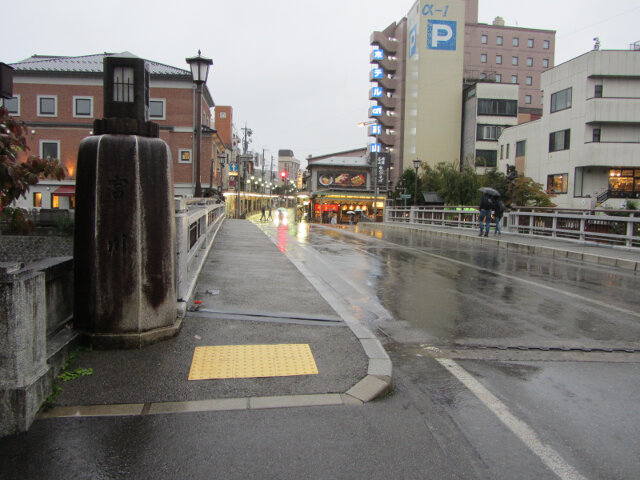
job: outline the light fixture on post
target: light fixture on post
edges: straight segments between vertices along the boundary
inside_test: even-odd
[[[193,81],[196,85],[196,123],[195,127],[196,139],[195,146],[196,156],[196,182],[194,194],[195,197],[201,197],[202,193],[200,175],[201,140],[202,128],[202,89],[207,80],[209,68],[213,63],[212,59],[206,58],[201,56],[201,51],[198,50],[198,57],[185,58],[190,67]]]
[[[421,164],[421,160],[417,159],[413,159],[413,163],[415,171],[415,176],[414,197],[414,206],[417,206],[418,183],[418,170]]]

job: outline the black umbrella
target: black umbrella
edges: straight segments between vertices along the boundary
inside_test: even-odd
[[[486,193],[493,196],[501,196],[500,192],[490,187],[481,187],[479,190],[484,193]]]

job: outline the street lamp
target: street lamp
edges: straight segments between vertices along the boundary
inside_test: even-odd
[[[196,181],[194,197],[202,197],[200,174],[201,140],[202,128],[202,91],[203,85],[207,80],[209,68],[213,63],[212,59],[206,58],[201,56],[201,51],[198,50],[198,57],[185,58],[190,67],[193,81],[196,85],[196,139],[195,147],[196,153]]]
[[[413,163],[415,171],[415,177],[414,198],[414,206],[417,206],[418,183],[418,170],[421,164],[421,160],[417,159],[413,159]]]

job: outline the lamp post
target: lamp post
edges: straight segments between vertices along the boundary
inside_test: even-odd
[[[413,159],[413,163],[415,171],[415,176],[414,197],[414,206],[417,206],[418,185],[418,170],[421,164],[421,160],[417,159]]]
[[[195,128],[196,136],[195,148],[196,152],[196,182],[194,194],[195,197],[202,197],[200,174],[201,143],[202,125],[202,91],[203,85],[207,80],[209,68],[213,63],[212,59],[206,58],[201,56],[201,51],[198,49],[198,57],[185,58],[190,67],[193,81],[196,85],[196,124]]]

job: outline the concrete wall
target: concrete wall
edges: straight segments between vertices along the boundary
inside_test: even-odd
[[[52,378],[48,375],[51,368],[47,365],[46,346],[45,273],[22,269],[22,264],[5,264],[0,265],[0,412],[0,437],[27,430],[33,421],[37,412],[50,390]]]

